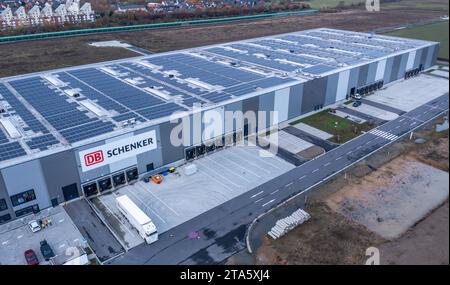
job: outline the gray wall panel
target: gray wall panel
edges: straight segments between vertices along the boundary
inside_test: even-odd
[[[389,57],[386,62],[386,64],[384,76],[384,82],[385,84],[390,82],[390,81],[392,70],[393,63],[394,59],[393,57]]]
[[[429,47],[427,47],[422,49],[422,52],[420,60],[420,64],[422,64],[425,69],[427,58]]]
[[[178,146],[174,146],[171,142],[170,138],[172,131],[177,124],[173,124],[169,122],[165,122],[159,126],[160,132],[160,146],[162,154],[162,164],[166,164],[174,162],[184,158],[184,146],[182,145]]]
[[[243,106],[242,104],[243,111],[242,109],[244,116],[246,112],[250,111],[255,112],[256,116],[256,122],[258,122],[258,118],[257,113],[259,105],[259,98],[257,95],[256,97],[252,97],[247,99],[243,101]],[[256,126],[250,126],[252,131],[253,130],[258,131],[258,127]],[[247,120],[245,120],[243,125],[248,124]]]
[[[350,94],[352,88],[357,88],[358,80],[359,71],[359,67],[357,67],[350,70],[350,74],[349,78],[347,94]]]
[[[365,66],[361,66],[359,70],[358,81],[357,87],[359,87],[363,86],[367,84],[367,80],[369,65],[363,65]]]
[[[265,112],[266,119],[265,121],[265,125],[261,126],[260,124],[259,128],[261,129],[268,128],[270,125],[270,112],[274,110],[274,98],[275,92],[271,92],[267,94],[265,94],[260,96],[259,103],[259,111],[261,111]]]
[[[333,74],[328,76],[327,84],[325,101],[324,105],[326,106],[327,105],[334,104],[336,101],[337,88],[338,84],[339,77],[339,73],[335,74]]]
[[[291,119],[297,117],[301,115],[301,105],[303,94],[303,84],[299,84],[299,85],[292,86],[290,92],[290,97],[289,106],[288,119]]]
[[[231,115],[236,111],[241,111],[242,113],[242,101],[238,101],[227,105],[225,107],[225,133],[229,133],[237,130],[242,128],[242,126],[238,126],[236,121],[231,119],[232,118],[228,119],[226,113],[227,115],[227,113]]]
[[[0,173],[0,199],[4,199],[7,205],[7,209],[2,211],[0,211],[0,216],[7,215],[5,214],[10,214],[12,220],[13,218],[14,220],[14,214],[10,198],[5,185],[1,172]]]
[[[398,78],[399,71],[402,58],[402,55],[397,55],[399,56],[395,56],[392,65],[392,69],[391,74],[389,79],[389,83],[390,82],[397,80]]]
[[[39,160],[34,160],[9,167],[1,170],[6,187],[10,196],[29,190],[34,189],[36,199],[20,205],[14,208],[14,211],[25,208],[31,205],[38,204],[41,209],[43,209],[51,206],[49,194],[47,190],[47,186],[44,178]]]
[[[78,174],[77,161],[75,158],[73,151],[67,151],[55,154],[50,156],[44,157],[40,159],[42,169],[45,180],[47,185],[50,199],[58,198],[58,203],[62,203],[64,200],[63,192],[62,191],[62,187],[76,183],[78,188],[79,195],[82,195],[81,187],[80,184],[81,182]]]
[[[376,73],[377,69],[378,62],[373,63],[369,64],[368,74],[367,76],[367,80],[366,84],[369,84],[375,82]]]
[[[303,114],[314,110],[315,106],[325,103],[325,99],[327,83],[327,77],[323,77],[325,78],[320,78],[309,81],[304,83],[304,89],[301,109]]]
[[[416,54],[413,67],[414,69],[419,67],[421,62],[422,52],[423,50],[422,49],[418,49],[417,51],[416,49]]]
[[[408,59],[409,53],[408,53],[401,55],[401,60],[398,72],[397,79],[403,78],[405,76],[405,72]]]

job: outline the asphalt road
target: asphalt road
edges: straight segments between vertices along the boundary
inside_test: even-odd
[[[113,260],[111,264],[213,264],[222,262],[235,253],[245,248],[245,232],[249,223],[259,215],[294,195],[307,191],[332,176],[395,140],[399,137],[406,134],[423,123],[448,110],[448,93],[405,114],[322,155],[295,168],[290,171],[239,196],[213,209],[198,216],[193,219],[162,234],[159,241],[151,245],[141,245]],[[199,234],[199,238],[190,239],[188,234],[195,231]]]

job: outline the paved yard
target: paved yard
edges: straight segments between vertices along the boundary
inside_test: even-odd
[[[133,247],[142,242],[136,231],[129,225],[117,209],[115,198],[121,195],[126,195],[136,203],[153,221],[158,229],[160,234],[190,219],[250,190],[259,185],[278,176],[294,167],[277,156],[261,157],[261,148],[254,146],[236,146],[210,154],[194,161],[198,168],[198,172],[190,176],[184,175],[184,166],[177,169],[176,173],[167,175],[161,185],[140,181],[132,185],[124,187],[112,193],[98,197],[95,202],[98,208],[102,208],[102,214],[110,217],[108,221],[116,233],[129,248]]]
[[[425,103],[434,99],[444,94],[449,92],[448,79],[438,77],[426,74],[421,74],[419,76],[393,84],[384,89],[378,91],[373,95],[365,97],[365,99],[369,100],[399,109],[405,111],[410,111]],[[421,96],[414,96],[414,94],[421,94]]]
[[[15,220],[7,224],[0,226],[0,264],[17,265],[25,265],[26,261],[24,257],[24,252],[31,248],[36,254],[41,264],[46,264],[40,250],[40,241],[45,239],[51,247],[56,255],[52,262],[55,264],[62,264],[73,258],[71,249],[75,248],[85,248],[87,244],[84,238],[73,223],[71,219],[62,207],[45,209],[36,215],[30,215],[18,220]],[[38,232],[33,233],[29,227],[27,222],[39,219],[51,219],[52,225],[45,228]]]

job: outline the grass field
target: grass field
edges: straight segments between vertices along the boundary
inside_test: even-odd
[[[329,109],[322,111],[305,118],[300,119],[289,124],[293,125],[297,124],[301,122],[316,128],[324,131],[335,136],[328,140],[337,143],[343,143],[359,135],[364,131],[368,131],[374,127],[373,124],[367,123],[357,124],[347,119],[329,113]]]
[[[333,8],[339,5],[340,2],[343,2],[345,6],[348,6],[352,4],[357,4],[363,2],[365,3],[365,0],[311,0],[309,1],[305,1],[314,9],[329,8]]]
[[[396,9],[405,10],[405,9],[409,10],[413,9],[426,10],[440,10],[448,12],[449,6],[449,2],[446,0],[403,0],[398,2],[382,3],[380,7],[382,11],[383,10],[392,10]]]
[[[441,43],[439,54],[438,56],[441,58],[449,59],[449,21],[445,21],[441,22],[408,28],[387,33],[387,35],[412,38],[425,40],[436,41]]]

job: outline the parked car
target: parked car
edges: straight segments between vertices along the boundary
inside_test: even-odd
[[[44,240],[40,242],[40,249],[43,256],[46,261],[50,260],[51,258],[55,257],[55,255],[52,249],[49,244],[48,244],[46,240]]]
[[[360,101],[356,101],[353,103],[353,107],[357,107],[361,105],[363,103]]]
[[[353,98],[357,100],[361,100],[362,98],[363,97],[359,94],[357,93],[353,95]]]
[[[32,220],[34,221],[30,221],[28,225],[29,225],[30,228],[33,233],[39,232],[41,229],[41,227],[36,220]]]
[[[32,249],[29,249],[24,252],[24,254],[25,258],[28,265],[38,265],[39,263],[39,262],[38,258],[36,254]]]

